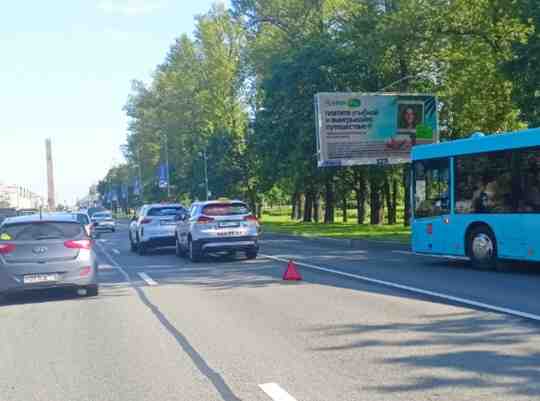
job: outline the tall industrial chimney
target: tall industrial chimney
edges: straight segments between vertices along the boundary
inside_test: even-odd
[[[54,178],[53,169],[53,162],[52,153],[51,138],[45,140],[46,148],[47,174],[48,192],[48,204],[49,210],[53,211],[56,209],[55,194]]]

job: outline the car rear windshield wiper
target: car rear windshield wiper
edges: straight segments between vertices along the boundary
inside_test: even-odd
[[[63,237],[52,235],[40,235],[42,236],[37,236],[33,238],[36,240],[41,240],[56,239],[60,239]]]

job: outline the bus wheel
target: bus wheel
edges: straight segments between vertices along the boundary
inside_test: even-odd
[[[471,231],[469,236],[468,249],[469,257],[471,258],[472,266],[479,269],[488,270],[495,270],[497,267],[497,250],[495,237],[490,229],[486,226],[479,226]]]

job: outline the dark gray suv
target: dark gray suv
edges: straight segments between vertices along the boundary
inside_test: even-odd
[[[38,215],[7,218],[0,226],[0,296],[10,292],[57,287],[66,287],[86,290],[86,295],[93,296],[98,295],[98,266],[95,254],[92,249],[93,243],[82,224],[71,216],[55,215]]]

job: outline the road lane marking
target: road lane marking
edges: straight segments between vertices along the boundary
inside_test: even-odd
[[[497,306],[464,298],[458,297],[437,292],[414,287],[377,279],[318,266],[302,262],[294,261],[297,265],[314,270],[321,271],[376,284],[388,287],[437,298],[458,303],[464,305],[485,309],[491,311],[520,317],[536,321],[540,321],[540,315],[533,314],[509,308]],[[290,260],[270,255],[261,255],[261,257],[285,263]]]
[[[276,383],[267,383],[265,384],[260,384],[259,387],[274,401],[298,401],[289,394],[282,388]]]
[[[143,272],[138,273],[138,275],[145,281],[147,285],[152,286],[157,286],[158,284],[157,282],[152,279],[149,275]]]
[[[112,252],[116,254],[116,255],[120,255],[122,253],[117,249],[112,249]]]
[[[99,268],[100,271],[115,270],[117,270],[117,267],[113,266],[109,264],[99,264],[98,268]]]
[[[132,284],[131,280],[128,274],[114,258],[109,254],[105,248],[100,242],[96,242],[97,247],[101,249],[102,252],[106,259],[108,259],[112,266],[114,266],[121,273],[127,283],[128,282],[131,286]]]
[[[393,250],[392,253],[408,255],[411,255],[423,257],[427,257],[441,259],[447,259],[465,261],[469,261],[470,259],[466,257],[461,256],[447,255],[441,255],[425,254],[409,251]]]

